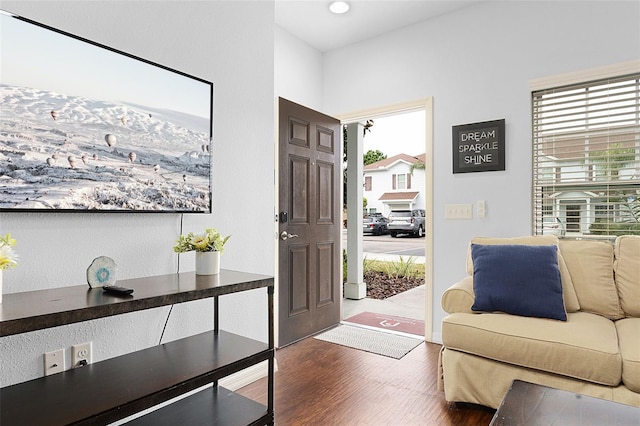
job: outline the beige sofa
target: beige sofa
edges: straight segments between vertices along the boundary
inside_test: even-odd
[[[471,241],[467,264],[468,276],[445,291],[440,302],[447,314],[442,323],[443,346],[439,362],[439,389],[444,390],[446,401],[469,402],[497,408],[513,380],[518,379],[640,407],[640,236],[619,236],[615,242],[558,240],[554,235],[505,239],[475,238]],[[556,245],[566,321],[493,312],[478,312],[471,309],[474,304],[474,267],[471,251],[472,245]]]

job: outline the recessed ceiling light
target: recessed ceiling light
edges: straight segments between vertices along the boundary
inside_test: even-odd
[[[329,7],[330,11],[336,14],[341,14],[346,13],[349,9],[350,8],[349,4],[343,1],[335,1],[331,3]]]

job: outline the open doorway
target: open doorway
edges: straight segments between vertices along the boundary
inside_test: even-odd
[[[401,334],[407,329],[412,334],[424,335],[427,341],[432,341],[432,243],[433,239],[432,212],[432,102],[430,98],[409,103],[384,107],[350,114],[339,117],[343,124],[373,120],[373,125],[362,140],[363,152],[378,156],[372,165],[363,165],[363,216],[382,217],[387,222],[392,211],[407,210],[420,217],[406,219],[415,229],[406,228],[392,237],[388,230],[380,235],[374,236],[368,232],[362,236],[362,256],[365,274],[369,267],[388,267],[393,272],[401,272],[405,269],[422,269],[421,284],[393,296],[393,290],[361,299],[343,299],[342,320],[394,331],[399,325]],[[347,227],[343,232],[343,249],[348,244],[349,236],[353,231]],[[363,232],[367,222],[363,222],[352,226]],[[403,287],[394,280],[392,285]],[[349,164],[355,164],[355,160],[348,159]],[[416,331],[417,320],[420,328]]]

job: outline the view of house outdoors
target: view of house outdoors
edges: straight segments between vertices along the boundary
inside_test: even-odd
[[[384,299],[424,284],[424,238],[418,238],[424,235],[425,183],[424,165],[425,161],[425,115],[423,109],[374,119],[367,122],[363,144],[363,162],[365,166],[363,180],[363,217],[362,230],[364,237],[364,280],[367,284],[367,297]],[[390,214],[397,210],[406,210],[408,214]],[[343,232],[345,247],[348,242],[346,228]],[[417,217],[412,217],[411,210],[419,212]],[[394,230],[393,226],[401,226],[403,230]],[[347,257],[345,251],[344,261],[346,270]]]
[[[561,236],[613,236],[627,234],[640,235],[640,103],[640,74],[570,87],[542,91],[533,93],[534,179],[534,229],[536,234],[552,233]]]
[[[391,210],[425,210],[424,180],[425,144],[425,119],[423,110],[418,110],[376,119],[364,138],[364,172],[363,183],[364,209],[365,213],[381,215],[388,218]]]

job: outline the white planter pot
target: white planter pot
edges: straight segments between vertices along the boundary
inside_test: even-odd
[[[220,252],[216,251],[211,252],[196,252],[195,262],[196,270],[195,269],[196,275],[214,275],[219,274],[220,270]]]

